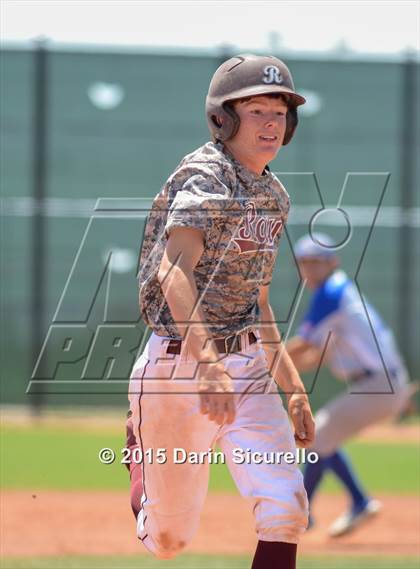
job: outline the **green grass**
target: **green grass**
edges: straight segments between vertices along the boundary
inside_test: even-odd
[[[10,489],[103,490],[127,490],[128,480],[126,469],[120,462],[121,458],[120,450],[125,444],[123,432],[117,434],[114,428],[101,431],[84,430],[78,427],[70,430],[68,426],[56,427],[49,425],[41,425],[28,427],[6,426],[2,428],[0,455],[0,471],[1,487]],[[410,494],[419,492],[420,469],[418,447],[413,443],[404,444],[353,442],[347,448],[365,485],[372,492]],[[214,465],[211,472],[210,491],[236,492],[226,465]],[[110,447],[116,452],[117,458],[113,465],[102,465],[98,458],[98,451],[104,447]],[[341,491],[339,485],[327,476],[324,486],[324,491],[333,493]]]
[[[386,493],[396,493],[401,494],[420,493],[420,462],[418,445],[413,444],[367,443],[354,442],[345,446],[351,458],[357,472],[366,487],[371,491]],[[322,489],[328,492],[340,491],[339,484],[331,475],[327,475]]]
[[[116,435],[114,431],[95,432],[79,429],[71,430],[67,427],[61,428],[41,425],[29,428],[19,427],[6,427],[2,428],[0,457],[1,467],[1,484],[3,488],[72,489],[102,489],[117,490],[127,487],[127,472],[125,467],[116,461],[113,465],[102,465],[98,458],[98,453],[101,448],[108,447],[118,450],[125,446],[124,434]]]
[[[211,556],[183,555],[174,560],[160,561],[148,556],[112,557],[77,557],[11,558],[3,559],[1,565],[2,569],[135,569],[250,569],[250,557],[238,556]],[[413,557],[398,558],[394,557],[353,557],[321,556],[319,557],[301,557],[298,564],[298,569],[418,569],[418,560]]]

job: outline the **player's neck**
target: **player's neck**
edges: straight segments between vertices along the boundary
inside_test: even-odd
[[[251,172],[257,175],[262,175],[267,164],[266,158],[258,157],[239,148],[232,147],[225,143],[225,147],[230,155],[244,167]]]

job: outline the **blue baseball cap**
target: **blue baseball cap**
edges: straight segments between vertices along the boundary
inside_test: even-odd
[[[329,235],[322,233],[312,233],[312,235],[308,234],[299,238],[294,247],[294,253],[296,258],[299,259],[307,257],[316,257],[331,258],[336,256],[335,250],[337,245],[331,238]]]

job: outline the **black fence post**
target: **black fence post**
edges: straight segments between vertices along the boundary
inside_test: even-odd
[[[415,257],[415,229],[411,220],[411,214],[415,206],[416,192],[416,175],[418,125],[419,71],[419,67],[414,54],[409,52],[405,61],[402,66],[401,128],[400,155],[400,195],[401,221],[399,235],[398,298],[398,320],[399,344],[410,372],[414,373],[414,365],[417,356],[415,342],[418,323],[415,314],[416,295],[415,284],[417,265]]]
[[[45,201],[47,193],[48,143],[48,52],[46,46],[46,40],[42,38],[35,41],[34,58],[33,111],[32,148],[33,162],[33,205],[32,228],[31,259],[32,288],[31,295],[31,333],[32,355],[32,369],[37,361],[45,334],[45,321],[47,290],[46,267],[47,263],[46,254],[46,230]],[[29,395],[32,414],[36,416],[41,415],[46,399],[42,382],[36,386],[36,392]],[[39,377],[43,377],[41,369]]]

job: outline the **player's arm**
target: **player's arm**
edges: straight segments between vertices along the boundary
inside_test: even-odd
[[[314,369],[317,369],[321,361],[322,353],[323,352],[300,336],[295,336],[286,342],[286,349],[295,366],[299,372],[303,372],[310,371]]]
[[[175,227],[170,232],[158,274],[158,279],[172,315],[180,334],[185,340],[194,358],[201,363],[198,372],[201,412],[209,415],[209,419],[219,424],[226,422],[231,423],[235,415],[232,381],[225,371],[223,364],[219,362],[219,354],[206,328],[204,316],[198,301],[199,296],[195,281],[194,270],[204,250],[203,234],[200,230],[187,227]]]
[[[295,429],[295,436],[298,446],[309,447],[314,439],[314,422],[307,394],[299,374],[282,341],[269,300],[269,285],[260,287],[258,304],[260,309],[260,334],[270,371],[277,384],[286,395],[288,402],[288,410]]]

